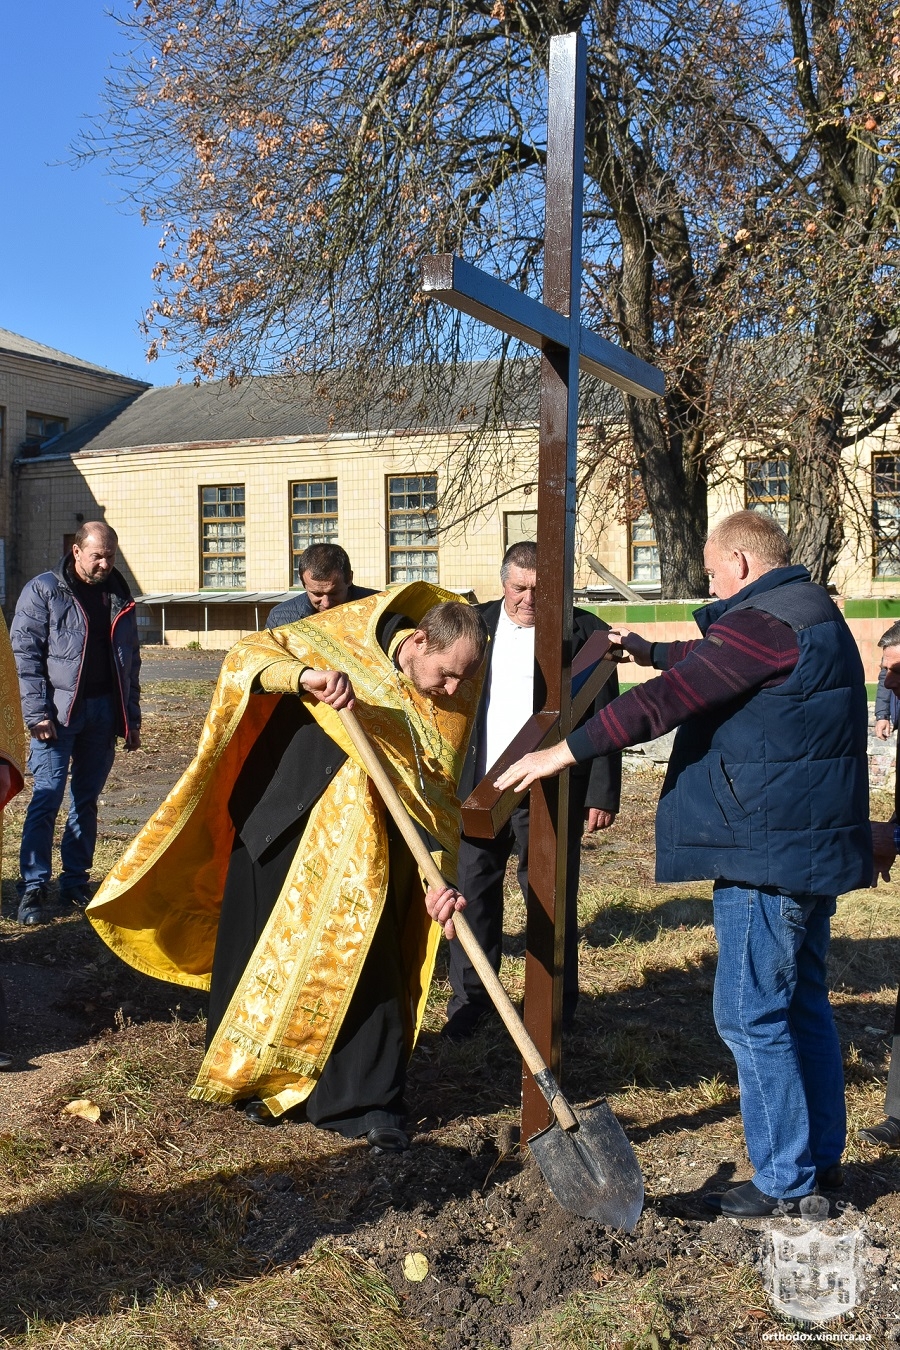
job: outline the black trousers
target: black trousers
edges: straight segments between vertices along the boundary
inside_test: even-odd
[[[528,845],[529,837],[529,800],[527,796],[495,839],[485,840],[463,835],[460,842],[457,887],[467,900],[466,918],[495,971],[500,971],[503,929],[503,885],[507,863],[514,849],[518,854],[517,877],[523,896],[527,896]],[[578,999],[578,933],[577,910],[581,844],[587,782],[570,782],[563,984],[563,1016],[568,1019],[574,1014]],[[467,1003],[489,1005],[490,1001],[482,983],[458,942],[450,943],[449,976],[452,992],[448,1008],[448,1017]]]
[[[898,992],[895,1007],[890,1063],[885,1100],[885,1115],[900,1120],[900,986]],[[894,791],[894,820],[900,820],[900,749],[899,749]]]
[[[406,976],[402,966],[400,940],[404,917],[416,884],[414,860],[403,842],[389,825],[389,881],[385,907],[332,1052],[316,1086],[304,1105],[309,1122],[353,1138],[378,1125],[402,1125],[405,1117],[403,1099],[409,1043]],[[275,904],[294,856],[305,819],[274,843],[254,864],[240,839],[236,839],[227,876],[211,978],[207,1045],[221,1022]]]
[[[895,1007],[890,1061],[885,1100],[885,1115],[900,1120],[900,989],[899,987]]]

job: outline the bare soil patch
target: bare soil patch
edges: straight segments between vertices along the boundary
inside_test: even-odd
[[[265,1347],[566,1350],[600,1346],[761,1346],[765,1335],[791,1329],[764,1292],[759,1266],[771,1224],[708,1219],[699,1201],[704,1190],[748,1177],[733,1066],[712,1025],[711,992],[715,961],[708,886],[658,887],[653,882],[652,826],[659,770],[628,772],[623,814],[613,831],[585,841],[580,906],[582,1003],[564,1047],[565,1089],[576,1103],[606,1096],[636,1148],[645,1177],[648,1202],[635,1235],[616,1234],[562,1212],[518,1139],[520,1064],[498,1021],[461,1047],[439,1040],[448,985],[441,965],[410,1073],[408,1100],[415,1140],[408,1154],[381,1157],[297,1121],[270,1130],[251,1125],[241,1113],[192,1103],[186,1095],[202,1054],[204,999],[137,975],[109,954],[80,915],[26,931],[14,922],[17,839],[25,806],[21,798],[8,814],[0,942],[0,972],[8,997],[16,1071],[0,1076],[0,1344],[56,1347]],[[851,1131],[845,1185],[830,1228],[865,1231],[867,1285],[854,1311],[826,1328],[882,1346],[900,1340],[900,1167],[896,1156],[857,1145],[853,1130],[881,1116],[887,1040],[900,964],[900,918],[895,885],[841,899],[832,956],[834,1000],[845,1056]],[[191,757],[212,684],[180,677],[148,684],[146,736],[141,752],[119,756],[102,801],[98,876],[171,787]],[[503,977],[514,998],[522,996],[524,909],[510,884]],[[63,1110],[80,1098],[100,1108],[96,1123]]]

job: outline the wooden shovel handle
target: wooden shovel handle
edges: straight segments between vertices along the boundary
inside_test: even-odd
[[[570,1130],[577,1126],[577,1120],[562,1093],[558,1090],[550,1072],[466,920],[463,913],[457,912],[453,917],[456,934],[529,1069],[544,1090],[548,1080],[552,1084],[550,1104],[563,1129]],[[447,884],[417,830],[384,767],[354,713],[348,709],[340,709],[338,714],[372,781],[378,789],[386,808],[394,820],[430,888],[441,889]]]

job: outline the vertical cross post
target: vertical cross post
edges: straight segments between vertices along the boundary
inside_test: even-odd
[[[539,737],[529,748],[537,748],[551,729],[563,738],[571,729],[571,688],[576,466],[579,370],[587,371],[635,398],[659,397],[665,390],[660,371],[580,325],[582,202],[586,92],[586,45],[578,33],[551,38],[547,156],[543,302],[539,302],[451,255],[439,255],[425,261],[423,283],[425,292],[541,351],[541,395],[537,542],[538,546],[535,656],[547,689],[544,706],[528,725]],[[568,773],[558,779],[540,781],[531,788],[526,947],[525,1023],[546,1062],[559,1071],[569,805]],[[516,805],[515,793],[496,794],[489,779],[496,774],[496,765],[469,800],[491,821],[491,830],[478,836],[493,837]],[[526,1068],[523,1080],[522,1138],[528,1139],[549,1124],[549,1109]],[[495,817],[493,809],[502,797],[507,807]]]
[[[548,343],[542,351],[541,368],[535,656],[547,689],[543,710],[557,714],[562,737],[570,730],[576,455],[577,449],[582,203],[585,103],[585,43],[579,34],[551,43],[548,121],[543,304],[568,318],[569,340],[564,347]],[[569,800],[568,771],[557,779],[541,780],[531,788],[530,814],[524,1017],[531,1037],[554,1072],[559,1073]],[[522,1136],[527,1139],[550,1123],[549,1109],[527,1068],[523,1067]]]

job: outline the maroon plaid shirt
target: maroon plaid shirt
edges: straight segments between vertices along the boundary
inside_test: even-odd
[[[712,624],[702,640],[653,644],[653,665],[664,673],[623,693],[566,739],[577,762],[613,752],[658,737],[690,718],[729,703],[759,688],[781,685],[796,665],[799,645],[790,626],[759,609],[738,609]]]

